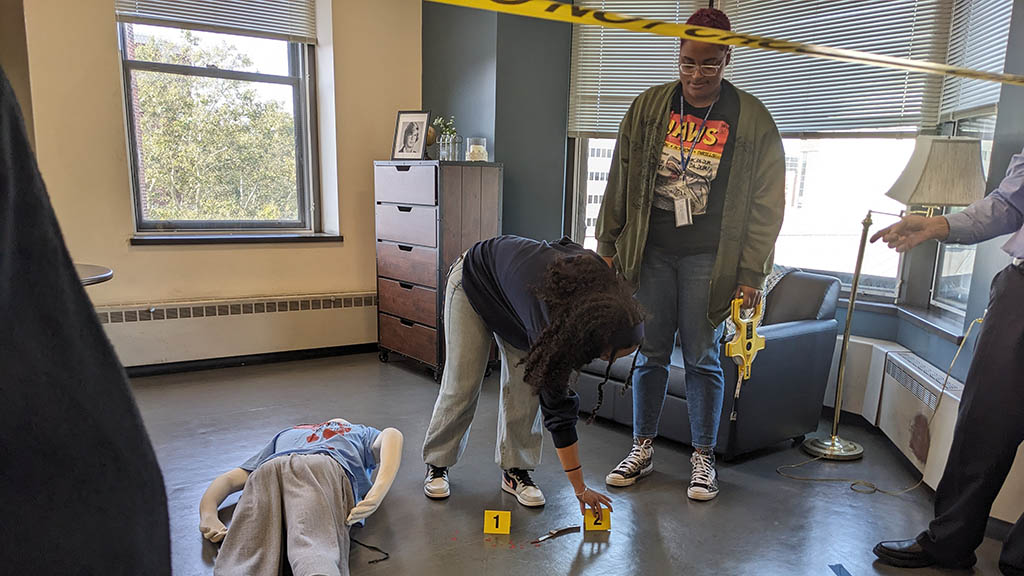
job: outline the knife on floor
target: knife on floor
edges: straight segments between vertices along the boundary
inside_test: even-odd
[[[531,544],[538,544],[547,540],[568,534],[581,532],[581,527],[577,525],[564,528],[551,530],[546,534],[531,542]]]

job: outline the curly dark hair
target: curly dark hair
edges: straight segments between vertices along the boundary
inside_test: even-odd
[[[549,323],[533,344],[524,360],[524,380],[538,392],[545,389],[561,393],[567,388],[574,373],[605,352],[613,345],[612,335],[628,332],[643,321],[644,314],[638,303],[633,299],[631,287],[601,260],[591,255],[584,254],[555,260],[548,268],[542,285],[534,288],[535,293],[548,307]],[[603,399],[603,388],[610,374],[610,361],[603,381],[599,387],[599,400],[591,414],[591,422]],[[619,350],[611,350],[612,355]]]

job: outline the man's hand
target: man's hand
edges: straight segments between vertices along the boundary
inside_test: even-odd
[[[227,528],[220,520],[215,513],[213,516],[202,516],[199,528],[204,538],[215,543],[220,542],[226,536]]]
[[[756,288],[744,285],[738,285],[733,298],[743,298],[743,303],[741,308],[746,309],[753,308],[760,300],[762,295],[762,291]]]
[[[613,257],[605,257],[607,256],[601,258],[606,262],[608,266],[614,268]]]
[[[350,526],[372,515],[379,507],[381,502],[381,498],[372,496],[368,493],[366,498],[356,504],[351,510],[346,520],[346,524]]]
[[[901,253],[906,252],[925,241],[930,240],[945,240],[949,234],[949,224],[945,217],[925,217],[917,215],[906,215],[901,221],[874,234],[869,241],[873,243],[881,238],[892,248]]]

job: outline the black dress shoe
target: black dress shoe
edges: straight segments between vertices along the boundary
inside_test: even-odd
[[[936,565],[946,568],[964,569],[972,567],[976,562],[973,552],[970,557],[961,561],[949,563],[940,561],[927,552],[920,544],[916,538],[898,541],[884,541],[877,544],[873,550],[874,554],[884,563],[901,568],[919,568]]]
[[[938,562],[920,546],[916,539],[897,541],[884,541],[879,543],[874,547],[873,552],[882,562],[893,566],[905,568],[919,568],[933,565]]]

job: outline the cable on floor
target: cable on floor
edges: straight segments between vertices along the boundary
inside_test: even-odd
[[[823,456],[818,456],[796,464],[783,465],[776,468],[776,473],[788,479],[807,482],[834,483],[848,483],[853,491],[864,494],[870,494],[879,493],[892,496],[898,496],[916,490],[924,481],[923,473],[920,480],[911,486],[900,490],[888,490],[880,488],[874,483],[867,480],[852,478],[824,477],[814,477],[800,476],[784,472],[784,470],[793,470],[823,459]],[[933,420],[937,414],[945,393],[952,370],[963,348],[967,342],[974,326],[983,322],[983,317],[972,321],[947,370],[933,413],[928,421],[928,430],[930,431]]]

